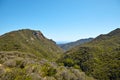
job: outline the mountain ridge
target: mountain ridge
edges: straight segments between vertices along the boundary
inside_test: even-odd
[[[80,70],[84,71],[86,74],[90,75],[99,80],[119,80],[120,78],[120,48],[120,28],[118,28],[114,30],[108,33],[109,34],[100,35],[94,39],[90,42],[77,46],[71,49],[64,53],[67,53],[59,60],[58,61],[62,62],[64,65],[70,67],[79,66]]]
[[[62,53],[62,51],[56,44],[53,40],[49,39],[48,39],[39,31],[27,29],[23,29],[21,30],[13,31],[0,36],[0,51],[15,51],[30,52],[36,54],[42,57],[49,57],[51,56],[51,58],[59,53]],[[51,55],[49,55],[50,53]]]
[[[58,44],[62,49],[66,51],[76,46],[89,42],[93,40],[95,38],[87,38],[83,39],[80,39],[76,41],[71,42],[63,44]]]

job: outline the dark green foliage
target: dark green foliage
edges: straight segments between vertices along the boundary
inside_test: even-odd
[[[88,43],[78,46],[66,52],[66,55],[62,57],[62,58],[58,60],[59,62],[64,63],[65,66],[69,66],[69,67],[73,66],[74,67],[76,65],[80,67],[82,71],[85,71],[85,73],[99,80],[120,80],[120,29],[117,29],[113,31],[106,35],[101,35],[96,38],[92,41]],[[72,62],[66,61],[68,60],[68,59],[74,61]]]
[[[55,69],[52,67],[48,69],[50,70],[46,71],[48,72],[47,76],[53,76],[57,73],[56,69]]]
[[[65,66],[66,66],[70,67],[74,65],[74,61],[70,58],[66,58],[63,62]]]

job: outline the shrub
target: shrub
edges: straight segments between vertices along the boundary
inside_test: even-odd
[[[52,76],[56,74],[57,73],[56,68],[55,70],[52,66],[48,71],[47,75],[50,76]]]
[[[64,60],[64,65],[70,67],[74,65],[74,61],[72,59],[68,58]]]

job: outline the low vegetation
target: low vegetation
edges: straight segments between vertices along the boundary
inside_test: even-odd
[[[79,69],[75,69],[71,67],[72,68],[62,66],[62,65],[60,66],[54,62],[51,62],[45,59],[41,59],[34,55],[35,54],[27,53],[15,52],[11,51],[13,52],[8,51],[10,52],[3,51],[5,52],[0,52],[0,80],[86,80],[87,77],[90,80],[94,80],[93,78],[86,76],[84,72],[79,71]]]
[[[120,80],[120,29],[117,29],[113,31],[106,35],[101,35],[96,38],[92,41],[83,45],[79,46],[76,47],[66,52],[66,53],[62,58],[57,61],[60,62],[64,64],[64,66],[72,67],[76,66],[76,65],[80,67],[80,70],[84,71],[87,75],[92,76],[97,79],[100,80]]]

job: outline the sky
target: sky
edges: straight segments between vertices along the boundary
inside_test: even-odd
[[[0,0],[0,35],[5,34],[3,33],[9,32],[14,30],[23,29],[29,29],[40,30],[47,38],[52,39],[57,42],[66,42],[73,41],[84,38],[95,37],[101,34],[106,34],[111,31],[117,28],[120,28],[120,0]]]

